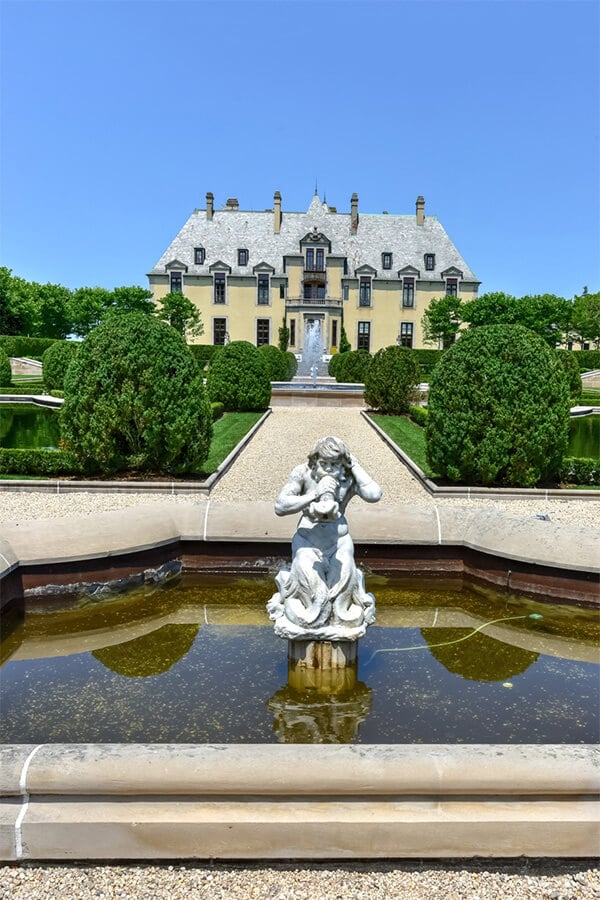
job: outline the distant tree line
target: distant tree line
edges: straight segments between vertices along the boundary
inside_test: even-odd
[[[502,292],[487,293],[469,301],[450,295],[434,299],[424,314],[422,321],[425,341],[447,347],[453,343],[459,330],[487,325],[520,325],[537,334],[551,347],[572,343],[594,347],[600,346],[600,292],[591,294],[585,291],[571,300],[550,294],[529,295],[518,298]]]
[[[31,282],[12,274],[10,268],[0,267],[0,335],[20,335],[59,339],[63,339],[68,336],[83,337],[91,332],[94,328],[114,315],[136,312],[156,316],[172,325],[181,334],[186,336],[202,334],[203,330],[198,309],[180,293],[167,295],[158,308],[153,300],[151,290],[138,286],[122,286],[109,290],[102,287],[83,287],[72,290],[61,285]]]

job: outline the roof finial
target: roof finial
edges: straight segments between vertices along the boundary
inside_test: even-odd
[[[314,196],[318,196],[318,186],[317,177],[315,180],[315,187]]]

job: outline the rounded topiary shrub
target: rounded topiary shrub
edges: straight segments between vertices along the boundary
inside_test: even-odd
[[[207,390],[211,400],[222,402],[226,411],[240,411],[263,410],[268,407],[271,396],[271,389],[269,369],[264,355],[251,343],[244,341],[235,341],[223,346],[214,357],[207,376]]]
[[[71,341],[57,341],[44,352],[42,359],[42,376],[46,390],[54,390],[63,391],[64,387],[64,379],[69,365],[75,357],[80,347],[80,343]]]
[[[259,348],[259,352],[264,356],[267,364],[271,381],[283,381],[287,380],[287,375],[289,363],[284,352],[274,345],[264,345]]]
[[[572,351],[566,350],[557,350],[556,352],[565,370],[569,384],[569,391],[571,403],[575,405],[581,396],[582,392],[582,384],[581,375],[577,359]]]
[[[557,354],[538,336],[519,325],[489,325],[466,331],[444,355],[436,367],[430,383],[426,436],[428,461],[436,472],[452,481],[474,484],[530,487],[539,482],[556,476],[568,442],[569,393],[567,376]]]
[[[378,351],[374,356],[365,377],[365,385],[364,398],[367,405],[384,413],[399,414],[408,412],[410,405],[415,401],[421,376],[420,368],[416,354],[409,348],[392,345]]]
[[[74,452],[87,472],[113,473],[126,470],[160,472],[175,474],[199,471],[208,454],[212,432],[211,408],[204,388],[201,374],[182,337],[171,327],[150,316],[135,313],[114,317],[94,329],[81,343],[79,351],[67,370],[64,383],[65,399],[60,415],[61,431],[66,448]]]
[[[12,375],[10,361],[8,356],[0,347],[0,387],[6,387],[11,385]]]
[[[371,354],[366,350],[353,350],[340,354],[335,355],[340,359],[335,368],[335,378],[338,383],[364,383],[365,377],[372,360]]]
[[[291,380],[296,374],[298,366],[298,362],[296,357],[294,353],[288,350],[289,351],[285,351],[285,355],[287,363],[286,380]]]
[[[339,352],[332,356],[328,363],[328,372],[331,377],[335,377],[339,367],[341,365],[341,361],[345,353]]]

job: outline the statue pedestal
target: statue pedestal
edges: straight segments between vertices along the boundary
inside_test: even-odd
[[[320,692],[335,693],[351,689],[355,686],[357,678],[358,648],[358,641],[340,641],[288,640],[288,684],[297,690],[316,690]]]

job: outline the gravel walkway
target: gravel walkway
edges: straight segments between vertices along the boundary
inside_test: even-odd
[[[510,861],[462,860],[318,864],[262,864],[227,863],[209,864],[41,865],[5,866],[0,868],[0,900],[32,900],[106,898],[142,898],[152,900],[264,898],[270,900],[387,900],[393,898],[426,898],[432,900],[495,900],[600,898],[600,871],[593,860],[519,860]],[[449,505],[456,509],[466,505],[492,506],[517,516],[529,516],[546,511],[555,522],[600,527],[600,507],[594,502],[568,500],[469,501],[433,500],[354,409],[278,407],[210,496],[217,501],[262,500],[275,497],[293,467],[303,460],[318,438],[331,433],[341,438],[385,491],[381,504],[411,503]],[[164,501],[166,495],[128,494],[49,494],[0,492],[0,522],[37,518],[75,516]],[[205,503],[202,494],[168,497],[182,503]]]
[[[531,860],[504,861],[460,860],[440,862],[426,860],[391,863],[351,863],[331,864],[279,863],[268,865],[233,863],[211,865],[193,862],[182,865],[94,865],[6,867],[0,870],[0,900],[84,900],[102,898],[141,898],[149,900],[248,900],[255,897],[264,900],[390,900],[394,898],[417,900],[559,900],[600,897],[600,875],[590,860],[573,861]]]
[[[449,506],[458,511],[465,506],[491,507],[513,515],[529,517],[538,513],[546,513],[557,523],[600,527],[600,502],[556,499],[498,500],[460,500],[432,498],[363,419],[358,409],[347,408],[275,407],[274,411],[231,468],[211,492],[211,499],[222,501],[259,500],[274,499],[294,466],[303,461],[318,438],[332,433],[346,442],[356,457],[383,489],[382,505],[394,505],[402,503],[443,506]],[[35,518],[50,518],[83,515],[170,500],[180,503],[203,503],[207,500],[203,494],[170,495],[166,494],[78,493],[57,495],[34,492],[0,492],[0,523]]]

